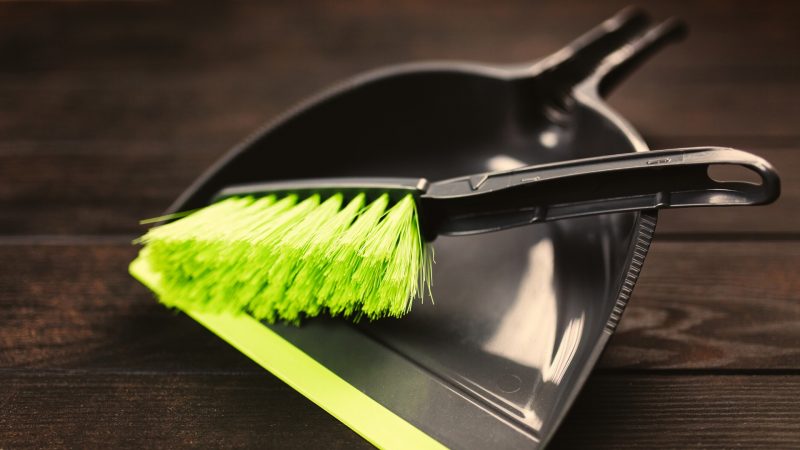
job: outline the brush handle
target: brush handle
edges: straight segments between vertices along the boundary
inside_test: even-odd
[[[370,199],[387,193],[395,201],[411,193],[417,199],[423,235],[429,240],[440,234],[459,235],[482,233],[535,223],[591,215],[629,211],[687,207],[767,204],[775,200],[780,192],[779,176],[767,161],[750,153],[730,148],[702,147],[628,153],[525,167],[506,171],[489,172],[435,182],[414,178],[330,178],[276,181],[232,186],[218,192],[215,201],[230,196],[276,194],[320,195],[324,196],[342,193],[348,197],[364,192]],[[758,174],[760,183],[741,181],[718,181],[709,176],[709,168],[716,165],[738,165]]]
[[[498,230],[526,224],[590,215],[637,210],[708,206],[769,204],[778,197],[780,190],[779,176],[767,161],[750,153],[730,148],[700,147],[629,153],[526,167],[512,170],[478,174],[431,183],[422,198],[425,221],[432,234],[472,234]],[[759,184],[742,181],[717,181],[710,176],[708,170],[713,165],[737,165],[753,171],[761,179]]]

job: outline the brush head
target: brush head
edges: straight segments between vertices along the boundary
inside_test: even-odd
[[[431,253],[421,234],[415,199],[411,193],[394,200],[386,193],[371,199],[364,193],[353,195],[316,193],[305,197],[293,194],[230,196],[172,222],[152,228],[138,240],[143,246],[137,259],[131,266],[132,275],[146,280],[163,304],[182,309],[224,312],[245,312],[269,322],[282,321],[297,323],[302,319],[324,313],[356,319],[362,318],[401,317],[409,312],[414,299],[430,291]]]

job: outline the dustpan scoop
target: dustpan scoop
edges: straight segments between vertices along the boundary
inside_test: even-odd
[[[666,183],[641,191],[639,184],[615,197],[598,189],[603,198],[625,198],[621,205],[572,197],[537,206],[516,222],[544,221],[539,225],[462,238],[448,235],[485,230],[512,222],[495,210],[483,218],[453,212],[435,224],[434,304],[416,305],[407,318],[355,325],[335,319],[312,319],[300,327],[261,324],[248,316],[224,317],[186,312],[372,442],[381,447],[541,448],[551,439],[612,335],[630,298],[655,230],[658,206],[767,201],[779,192],[773,169],[747,154],[724,153],[725,160],[739,158],[762,178],[760,185],[709,182],[706,163],[697,165],[691,176],[645,177],[640,181]],[[511,178],[520,167],[549,165],[618,153],[620,160],[636,161],[649,174],[686,169],[688,158],[654,157],[639,134],[601,100],[645,58],[686,32],[679,21],[671,20],[649,29],[647,16],[629,8],[550,56],[535,62],[502,67],[469,63],[420,63],[382,69],[351,79],[297,106],[232,150],[178,198],[167,213],[204,207],[225,187],[264,181],[277,182],[307,178],[399,176],[449,181],[455,176],[504,172]],[[499,176],[458,178],[449,186],[468,196],[511,179]],[[533,192],[546,184],[542,178],[526,183]],[[446,196],[450,193],[433,189],[419,195]],[[596,186],[626,187],[606,180]],[[713,156],[729,150],[706,148]]]

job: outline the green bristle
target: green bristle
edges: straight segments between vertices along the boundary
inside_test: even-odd
[[[130,271],[136,276],[144,279],[144,270],[157,275],[158,286],[151,286],[163,304],[173,307],[206,311],[248,312],[257,318],[272,322],[279,320],[296,323],[303,318],[325,313],[356,318],[400,317],[409,312],[414,298],[422,296],[430,281],[431,263],[428,247],[421,236],[414,198],[409,194],[392,205],[388,194],[368,203],[363,193],[346,202],[342,194],[336,194],[324,199],[317,194],[301,200],[296,196],[232,197],[198,210],[173,222],[153,228],[136,241],[144,245]]]

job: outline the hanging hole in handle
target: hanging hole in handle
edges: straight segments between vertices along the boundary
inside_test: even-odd
[[[708,176],[714,181],[720,183],[737,182],[750,184],[758,186],[763,185],[763,179],[756,171],[744,166],[736,164],[710,164],[707,169]]]

